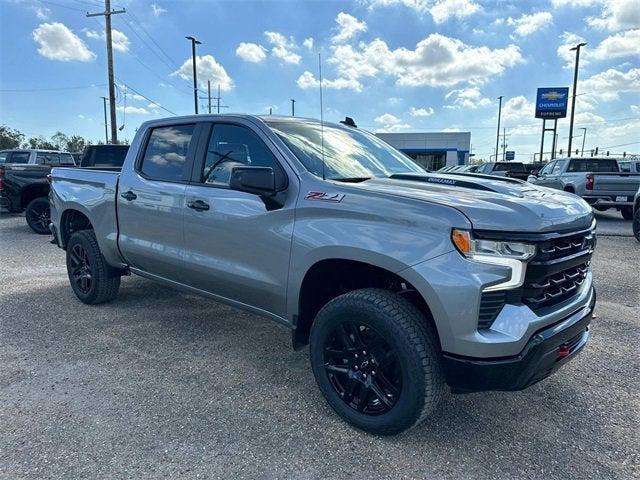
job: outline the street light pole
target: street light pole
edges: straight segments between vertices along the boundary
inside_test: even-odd
[[[496,156],[496,161],[498,160],[497,159],[499,148],[500,126],[501,116],[501,107],[503,96],[498,96],[499,102],[498,123],[497,127],[496,146],[495,152]]]
[[[581,156],[584,156],[584,150],[585,146],[586,134],[587,128],[583,127],[580,129],[583,130],[583,138],[582,143]]]
[[[194,100],[194,104],[195,114],[198,114],[198,94],[197,81],[196,58],[196,45],[200,45],[202,43],[190,35],[185,37],[185,38],[191,41],[192,47],[192,62],[193,70]]]
[[[568,152],[568,157],[571,157],[572,142],[573,136],[573,130],[575,109],[576,95],[578,75],[580,48],[588,44],[583,42],[570,49],[572,51],[576,51],[576,56],[574,72],[573,90],[571,111],[569,131]]]
[[[295,115],[295,106],[296,100],[294,99],[290,99],[291,101],[291,116],[294,117]]]

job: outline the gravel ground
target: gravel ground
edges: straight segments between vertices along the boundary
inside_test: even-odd
[[[435,416],[416,429],[395,438],[377,438],[350,428],[335,416],[317,391],[305,351],[292,352],[289,333],[272,322],[198,297],[183,294],[135,277],[124,278],[117,302],[93,308],[77,301],[69,287],[64,266],[64,253],[48,243],[48,237],[32,234],[20,216],[2,216],[0,228],[0,478],[329,478],[530,479],[569,478],[573,479],[640,478],[640,430],[639,289],[640,244],[628,236],[600,236],[594,263],[599,299],[590,342],[583,353],[549,379],[522,392],[448,396]]]

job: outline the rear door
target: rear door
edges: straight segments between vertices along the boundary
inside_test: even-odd
[[[293,230],[296,182],[290,181],[285,162],[266,135],[250,123],[240,121],[236,123],[216,123],[202,140],[204,147],[195,162],[192,180],[186,191],[185,228],[185,244],[187,269],[189,273],[188,284],[211,293],[284,317],[289,258]],[[237,166],[273,167],[283,204],[278,205],[258,195],[229,189],[229,181],[232,169]]]
[[[180,281],[183,267],[184,242],[183,231],[183,218],[185,206],[185,192],[192,165],[193,158],[201,125],[192,122],[152,127],[146,133],[133,167],[123,171],[119,181],[117,201],[117,209],[119,229],[119,246],[123,255],[131,267],[171,280]]]

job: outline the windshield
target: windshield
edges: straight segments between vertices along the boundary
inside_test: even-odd
[[[327,179],[341,180],[352,179],[364,179],[374,177],[386,177],[398,173],[426,172],[408,157],[373,135],[360,130],[329,125],[324,125],[324,174]],[[306,121],[286,122],[267,122],[270,127],[284,142],[309,171],[319,177],[323,177],[321,123]]]

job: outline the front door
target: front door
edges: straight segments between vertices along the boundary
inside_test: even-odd
[[[185,209],[185,192],[197,140],[198,125],[192,123],[151,128],[145,137],[140,149],[142,153],[132,168],[125,169],[120,179],[117,200],[118,204],[119,244],[120,250],[131,267],[171,280],[180,281],[184,254],[183,218]]]
[[[221,123],[213,126],[201,158],[195,160],[191,183],[186,190],[186,208],[184,213],[185,257],[189,274],[187,284],[211,293],[284,317],[290,250],[293,231],[295,196],[293,192],[295,185],[287,186],[288,176],[277,151],[269,147],[270,140],[261,132],[253,129],[250,124],[236,123]],[[257,195],[229,189],[230,172],[236,166],[265,166],[273,168],[283,201],[277,205]]]

